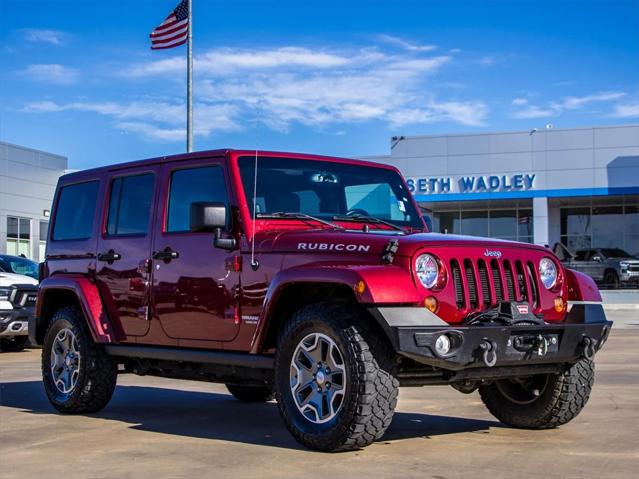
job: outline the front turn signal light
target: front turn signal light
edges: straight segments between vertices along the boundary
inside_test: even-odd
[[[365,282],[360,280],[354,286],[354,291],[360,295],[364,293],[366,289],[366,285]]]
[[[433,296],[428,296],[424,301],[424,306],[430,311],[434,313],[437,309],[438,307],[438,303],[437,299]]]
[[[562,298],[560,297],[554,299],[554,307],[557,312],[563,312],[565,309],[565,304]]]

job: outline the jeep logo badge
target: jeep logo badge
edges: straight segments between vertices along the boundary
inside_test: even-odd
[[[487,257],[493,257],[498,259],[501,258],[502,254],[502,252],[501,251],[485,249],[484,256]]]

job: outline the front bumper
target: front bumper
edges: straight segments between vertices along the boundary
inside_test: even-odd
[[[446,370],[457,371],[475,368],[545,365],[573,363],[584,357],[592,357],[604,345],[613,322],[607,320],[602,304],[584,304],[573,304],[564,322],[525,326],[485,325],[464,326],[460,325],[450,325],[425,309],[410,307],[368,308],[371,313],[383,328],[397,353],[423,364]],[[442,334],[447,334],[453,346],[448,354],[438,354],[435,347],[436,338]]]
[[[23,308],[10,310],[4,310],[0,309],[0,337],[5,337],[24,336],[28,335],[28,326],[30,319],[34,317],[35,312],[35,308],[31,307],[27,308]]]

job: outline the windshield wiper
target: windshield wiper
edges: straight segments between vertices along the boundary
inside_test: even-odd
[[[403,233],[407,232],[401,227],[392,223],[386,221],[373,216],[358,214],[353,214],[351,215],[337,216],[333,216],[332,220],[341,221],[347,221],[362,222],[376,224],[383,224]]]
[[[275,212],[271,213],[258,213],[255,217],[263,219],[274,218],[276,219],[281,218],[288,219],[286,218],[294,219],[309,220],[313,221],[329,226],[334,229],[339,229],[341,230],[346,229],[329,221],[324,220],[304,213],[298,212]]]

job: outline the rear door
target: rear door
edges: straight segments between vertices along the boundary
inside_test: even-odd
[[[236,315],[236,296],[239,283],[239,272],[229,271],[226,263],[235,255],[213,246],[214,234],[209,232],[190,232],[190,209],[193,202],[222,202],[229,206],[227,175],[222,160],[207,159],[165,164],[162,174],[162,200],[159,207],[165,221],[156,221],[153,254],[153,290],[154,314],[159,320],[166,334],[172,338],[184,340],[217,341],[232,341],[239,331],[239,319]]]
[[[101,236],[98,243],[97,268],[97,278],[110,296],[126,337],[137,337],[146,335],[149,328],[150,271],[151,233],[151,225],[154,214],[156,189],[160,171],[159,165],[128,170],[125,174],[114,174],[109,180],[106,211]]]

